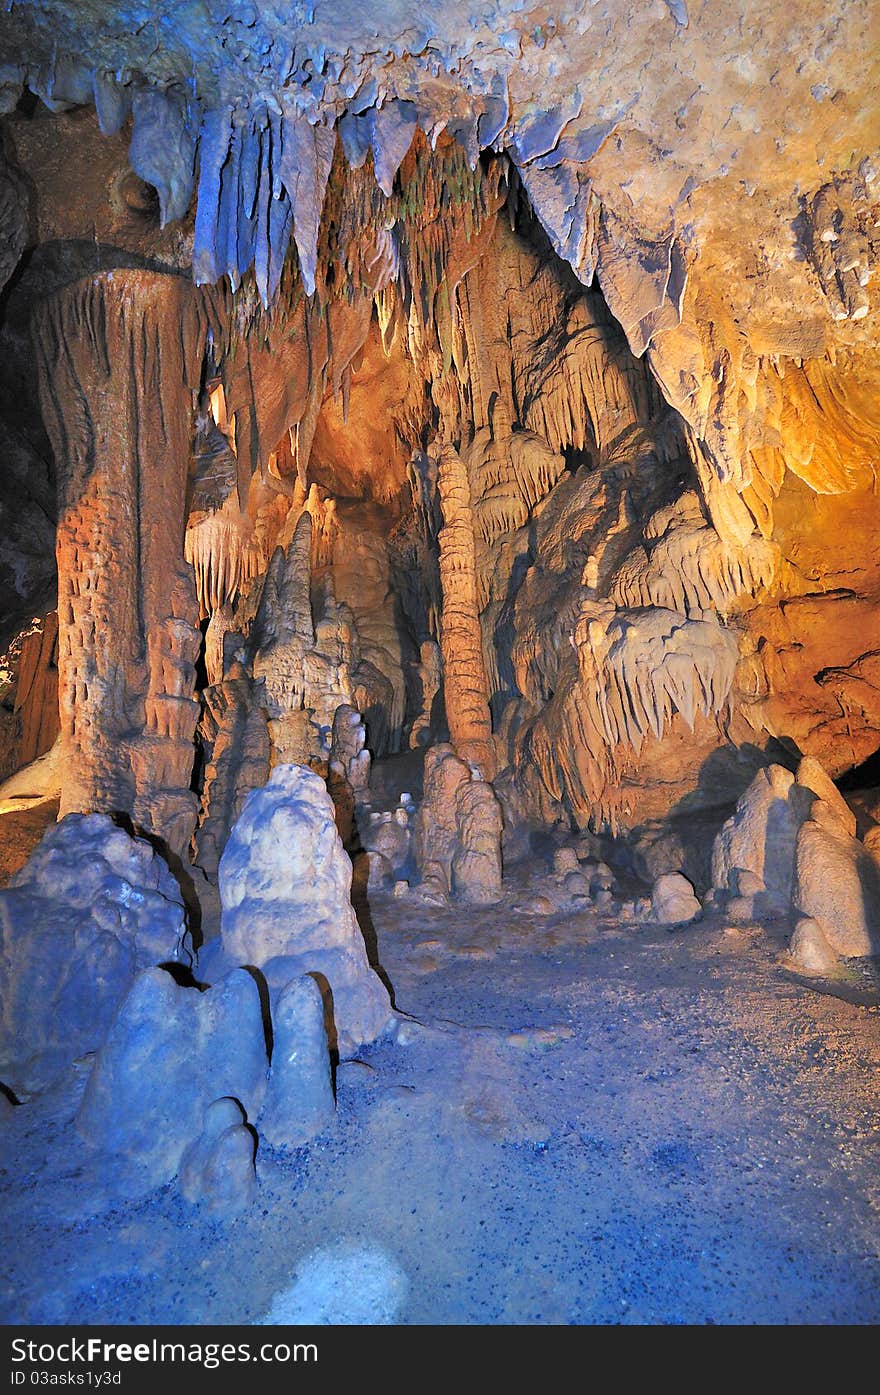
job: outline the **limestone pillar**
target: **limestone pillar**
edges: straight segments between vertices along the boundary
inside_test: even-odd
[[[438,485],[444,523],[439,535],[439,565],[442,597],[441,638],[445,706],[451,741],[457,755],[475,766],[483,778],[490,781],[495,775],[496,764],[476,588],[476,561],[472,505],[466,466],[452,445],[443,445],[439,453]]]
[[[163,837],[176,853],[188,847],[198,806],[190,788],[198,707],[194,696],[195,662],[201,645],[193,573],[182,555],[194,391],[197,387],[206,330],[202,299],[189,282],[176,276],[118,269],[75,283],[47,299],[36,318],[35,333],[44,417],[56,458],[58,475],[59,699],[64,775],[61,811],[127,812],[139,827]]]

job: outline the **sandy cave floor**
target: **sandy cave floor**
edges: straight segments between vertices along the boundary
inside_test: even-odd
[[[595,910],[540,919],[514,907],[547,874],[543,864],[515,868],[503,906],[476,914],[434,909],[383,895],[370,898],[380,954],[400,1007],[419,1020],[338,1070],[336,1124],[310,1147],[290,1156],[258,1148],[259,1200],[236,1220],[213,1220],[183,1201],[173,1183],[134,1202],[123,1199],[129,1181],[88,1154],[68,1124],[82,1084],[18,1108],[2,1122],[2,1268],[0,1318],[6,1323],[248,1323],[261,1317],[310,1251],[339,1239],[360,1238],[387,1251],[409,1276],[409,1296],[400,1320],[407,1323],[870,1322],[880,1318],[880,1186],[877,1095],[880,1005],[869,974],[833,997],[799,981],[776,963],[783,936],[758,927],[732,932],[717,918],[680,932],[623,925]]]
[[[56,820],[60,802],[56,799],[49,799],[38,802],[28,801],[25,808],[0,814],[0,887],[5,887],[9,881],[25,864],[48,826]]]

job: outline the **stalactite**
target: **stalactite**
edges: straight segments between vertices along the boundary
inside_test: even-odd
[[[660,739],[677,712],[692,729],[697,711],[709,716],[721,713],[730,693],[738,658],[736,636],[713,621],[693,620],[660,608],[615,611],[609,602],[585,605],[571,637],[577,663],[569,663],[540,715],[526,724],[518,738],[518,769],[526,780],[530,769],[536,769],[551,799],[568,807],[579,821],[616,826],[621,776],[629,761],[638,756],[648,735]]]
[[[725,616],[737,598],[771,586],[779,566],[778,546],[762,538],[751,539],[744,547],[736,547],[725,541],[701,518],[696,497],[692,495],[693,507],[689,518],[686,499],[677,501],[682,513],[670,516],[666,525],[656,515],[645,528],[647,550],[638,549],[629,554],[611,581],[610,596],[620,606],[658,606],[688,614],[692,612],[713,611]]]
[[[242,586],[259,574],[262,560],[259,549],[253,545],[249,520],[241,513],[236,495],[231,494],[220,509],[190,523],[185,534],[184,556],[194,570],[200,613],[203,618],[234,602]]]
[[[607,702],[609,744],[629,744],[637,753],[645,736],[652,732],[659,740],[674,711],[679,711],[692,730],[696,710],[707,716],[721,711],[730,691],[739,654],[735,636],[713,621],[684,620],[679,614],[656,607],[648,611],[620,612],[608,626],[606,672],[614,678]]]
[[[535,506],[549,494],[566,469],[562,457],[552,452],[544,441],[529,431],[493,435],[487,426],[478,431],[464,455],[467,466],[476,528],[486,545],[522,526]]]

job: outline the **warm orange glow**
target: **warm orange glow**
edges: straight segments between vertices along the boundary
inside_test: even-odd
[[[218,384],[210,393],[210,405],[215,424],[220,430],[226,433],[228,429],[227,409],[224,389],[222,384]]]

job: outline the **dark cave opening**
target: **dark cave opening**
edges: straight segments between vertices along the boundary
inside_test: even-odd
[[[880,788],[880,747],[857,765],[846,771],[834,781],[841,793],[850,793]]]
[[[575,474],[582,468],[589,470],[595,468],[596,461],[594,452],[587,448],[579,448],[569,444],[563,448],[563,453],[566,473]]]

